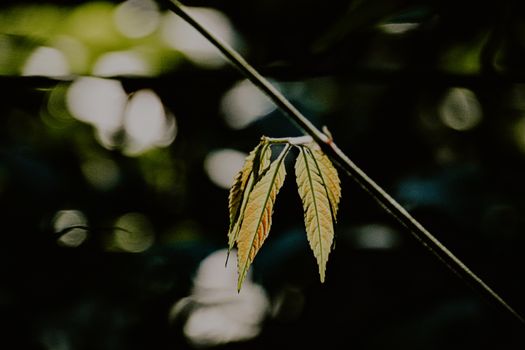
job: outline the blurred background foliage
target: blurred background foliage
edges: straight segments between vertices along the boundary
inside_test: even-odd
[[[265,349],[272,346],[335,346],[342,343],[357,349],[511,348],[523,342],[523,329],[487,304],[431,256],[350,180],[342,175],[344,191],[337,230],[337,246],[328,263],[327,282],[321,286],[302,228],[302,209],[294,186],[285,185],[278,201],[271,234],[254,265],[252,279],[238,296],[235,291],[235,259],[224,269],[227,223],[227,192],[233,176],[261,135],[280,137],[300,134],[273,105],[224,61],[217,52],[175,16],[153,0],[101,1],[11,1],[3,1],[0,10],[0,228],[2,235],[0,303],[1,347],[24,349],[123,349],[216,347]],[[497,2],[412,0],[332,1],[320,4],[313,1],[187,1],[195,15],[269,77],[318,126],[327,125],[340,147],[518,310],[524,313],[525,233],[525,8],[519,0]]]

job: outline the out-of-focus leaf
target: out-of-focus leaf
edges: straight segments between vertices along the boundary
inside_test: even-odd
[[[317,52],[322,52],[337,44],[347,36],[357,31],[372,27],[382,20],[392,16],[409,7],[413,4],[413,0],[399,0],[386,2],[376,0],[372,1],[370,0],[364,1],[360,0],[351,2],[346,12],[331,26],[314,42],[312,49]]]

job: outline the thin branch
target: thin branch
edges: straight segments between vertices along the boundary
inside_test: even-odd
[[[330,137],[320,131],[304,116],[273,86],[248,63],[243,57],[227,44],[219,39],[189,15],[177,0],[166,0],[167,7],[186,21],[206,38],[237,68],[257,87],[261,90],[306,134],[310,135],[320,146],[327,155],[334,161],[400,223],[411,232],[413,236],[435,255],[451,270],[475,289],[521,323],[525,325],[525,320],[502,298],[479,277],[441,243],[396,201],[343,153]]]
[[[317,143],[324,143],[329,139],[322,133],[287,100],[272,84],[261,75],[238,53],[226,43],[219,39],[206,29],[183,9],[181,4],[175,0],[166,0],[167,7],[186,21],[200,33],[209,41],[237,68],[262,91],[269,96],[278,107],[288,115],[293,117],[291,119],[299,128],[308,132],[314,139]]]

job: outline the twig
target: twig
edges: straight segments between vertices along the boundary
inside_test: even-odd
[[[342,152],[332,139],[320,131],[304,116],[273,86],[248,63],[243,57],[227,44],[219,39],[189,15],[177,0],[166,0],[166,4],[170,10],[178,15],[192,26],[217,48],[228,60],[232,64],[242,72],[254,85],[265,93],[304,133],[310,135],[320,146],[327,155],[334,161],[399,222],[420,242],[437,257],[451,270],[475,289],[525,326],[525,319],[519,314],[502,298],[479,277],[441,243],[395,200]]]

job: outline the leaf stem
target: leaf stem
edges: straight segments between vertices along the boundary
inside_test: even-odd
[[[264,138],[268,143],[273,144],[283,144],[283,143],[292,145],[296,146],[311,143],[313,142],[313,138],[311,136],[305,135],[307,136],[292,137],[278,138],[264,137]]]
[[[342,152],[333,140],[319,130],[303,115],[267,80],[254,69],[243,57],[227,44],[215,36],[187,13],[179,2],[175,0],[164,0],[169,9],[181,17],[199,32],[223,54],[229,62],[242,72],[253,84],[267,95],[290,119],[294,123],[320,145],[321,149],[368,193],[424,246],[451,270],[470,285],[473,289],[479,292],[501,309],[512,316],[523,325],[525,325],[525,319],[517,312],[501,297],[449,250],[395,200]]]

